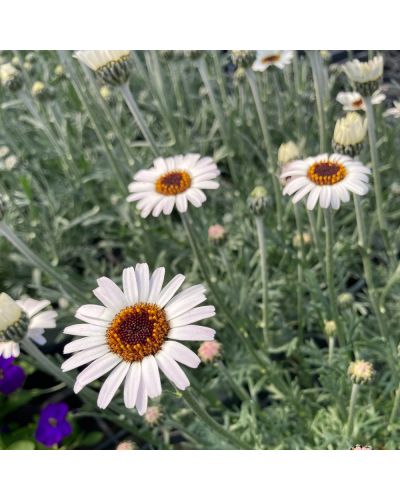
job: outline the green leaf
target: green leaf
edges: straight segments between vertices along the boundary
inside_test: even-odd
[[[103,433],[98,431],[96,431],[88,434],[82,439],[81,444],[83,446],[93,446],[99,443],[103,438]]]
[[[35,449],[35,445],[33,442],[25,440],[21,440],[14,443],[6,449],[9,450],[33,450]]]

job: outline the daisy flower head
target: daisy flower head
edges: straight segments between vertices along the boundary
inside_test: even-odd
[[[16,301],[3,292],[0,296],[0,354],[6,359],[19,356],[20,352],[19,342],[26,336],[30,338],[40,345],[44,345],[47,342],[43,335],[46,328],[55,328],[56,324],[55,319],[58,313],[54,311],[47,311],[41,312],[46,306],[50,305],[50,301],[46,300],[38,301],[30,298]]]
[[[126,83],[130,76],[132,70],[133,64],[131,57],[130,50],[81,50],[74,53],[74,57],[97,73],[97,74],[103,82],[115,86],[120,86]]]
[[[373,379],[375,372],[372,364],[363,360],[352,362],[349,366],[348,371],[348,375],[353,383],[359,385],[364,384],[368,384]]]
[[[128,188],[132,194],[127,197],[127,202],[138,201],[136,207],[141,211],[141,215],[144,219],[152,212],[153,217],[158,217],[162,211],[166,216],[171,213],[175,205],[180,213],[187,212],[188,200],[196,207],[200,207],[207,199],[202,189],[215,189],[219,188],[219,183],[213,180],[221,174],[212,158],[208,157],[200,158],[199,154],[188,154],[167,158],[157,158],[154,162],[154,167],[147,170],[142,170],[135,174],[134,178],[135,182],[131,183]]]
[[[343,66],[344,71],[352,82],[355,91],[359,93],[363,96],[371,96],[379,88],[381,79],[383,74],[384,61],[382,56],[375,56],[373,59],[367,62],[361,62],[357,59],[348,62]]]
[[[296,203],[310,192],[307,202],[307,210],[313,210],[319,199],[321,208],[327,208],[331,205],[333,209],[338,209],[341,202],[348,202],[350,199],[349,191],[359,195],[365,195],[368,191],[368,175],[372,172],[360,162],[354,160],[350,157],[338,154],[334,154],[330,156],[327,154],[322,154],[318,156],[292,162],[288,167],[287,171],[282,176],[286,178],[290,175],[291,179],[284,188],[283,194],[294,195],[291,202]]]
[[[337,121],[334,132],[334,136],[332,142],[332,146],[336,153],[343,154],[353,157],[357,156],[360,152],[363,146],[367,131],[367,119],[363,120],[359,114],[355,112],[349,113],[345,117]]]
[[[127,408],[136,408],[141,416],[146,412],[148,397],[153,398],[160,396],[162,392],[159,369],[182,391],[190,385],[188,378],[177,362],[196,369],[200,362],[198,356],[178,341],[193,341],[213,340],[215,333],[213,329],[193,324],[199,321],[216,315],[214,306],[195,307],[206,300],[205,289],[202,285],[193,286],[174,296],[186,277],[177,274],[163,289],[165,268],[157,268],[150,278],[148,264],[137,264],[135,270],[132,266],[123,271],[123,291],[109,278],[103,277],[98,280],[99,287],[92,292],[105,306],[85,305],[78,309],[76,317],[84,323],[67,327],[63,333],[83,337],[66,345],[64,354],[76,353],[62,365],[62,370],[66,372],[91,362],[77,377],[74,389],[76,394],[85,386],[109,372],[113,370],[102,386],[98,398],[98,407],[105,409],[124,380],[124,401]]]
[[[291,62],[294,54],[292,50],[257,50],[257,55],[256,59],[253,64],[252,68],[256,71],[263,71],[271,66],[275,66],[282,69]]]
[[[365,104],[361,95],[357,92],[339,92],[336,99],[339,103],[343,105],[343,111],[356,111],[361,110],[365,111]],[[372,104],[376,105],[380,103],[386,99],[386,95],[382,93],[380,88],[373,93],[371,100]]]
[[[23,80],[22,73],[14,66],[10,63],[5,63],[0,66],[0,79],[4,87],[5,87],[13,91],[17,91],[21,89],[23,85]]]
[[[392,116],[397,119],[398,118],[400,118],[400,103],[397,101],[393,101],[394,107],[389,109],[383,113],[383,116],[386,117]]]
[[[254,62],[256,58],[257,54],[257,50],[233,50],[232,49],[231,54],[232,61],[234,65],[243,68],[247,68],[251,66]]]

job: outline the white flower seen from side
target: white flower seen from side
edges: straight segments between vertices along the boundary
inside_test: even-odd
[[[366,111],[365,104],[361,95],[357,92],[339,92],[336,99],[339,103],[343,105],[343,110],[348,111],[356,111],[361,110]],[[381,93],[381,89],[377,89],[371,97],[371,102],[373,105],[377,105],[386,99],[386,94]]]
[[[391,108],[384,112],[383,115],[385,117],[393,116],[395,118],[400,118],[400,103],[396,101],[393,102],[394,106],[394,107]]]
[[[189,349],[177,341],[193,341],[213,340],[215,333],[213,329],[193,324],[199,321],[215,315],[215,308],[211,306],[196,307],[206,300],[205,289],[202,285],[193,286],[174,296],[186,277],[178,274],[162,289],[165,268],[156,269],[150,279],[148,264],[137,264],[136,268],[128,268],[123,271],[123,291],[110,279],[103,277],[98,280],[99,287],[93,293],[105,306],[91,305],[84,305],[76,312],[76,317],[85,323],[69,326],[64,333],[84,337],[67,344],[64,350],[65,354],[76,353],[61,366],[64,372],[91,363],[78,375],[74,389],[77,394],[83,387],[113,370],[102,386],[98,398],[99,408],[106,408],[124,380],[124,401],[127,408],[136,408],[141,416],[146,412],[148,397],[153,398],[160,396],[162,392],[159,369],[182,391],[191,384],[178,362],[195,369],[200,363],[199,357]]]
[[[74,57],[83,63],[87,66],[94,71],[96,71],[103,67],[115,62],[123,60],[130,56],[130,50],[81,50],[74,53]]]
[[[256,59],[253,64],[252,68],[256,71],[262,71],[266,70],[269,66],[275,66],[279,68],[279,69],[283,69],[286,65],[290,64],[294,54],[292,50],[257,50],[257,55]]]
[[[284,188],[283,194],[294,195],[291,202],[296,203],[309,193],[307,204],[307,210],[313,210],[319,199],[321,208],[327,208],[331,205],[333,209],[338,209],[341,202],[348,202],[350,199],[349,191],[359,195],[364,195],[368,192],[368,188],[367,184],[369,179],[370,169],[366,167],[360,162],[354,160],[348,156],[337,154],[330,155],[326,154],[322,154],[316,157],[312,157],[302,160],[295,161],[289,164],[287,170],[281,177],[291,179]]]
[[[138,201],[137,207],[141,212],[141,216],[145,218],[151,213],[154,217],[158,217],[162,211],[166,215],[171,213],[175,205],[180,213],[187,212],[188,200],[196,207],[200,207],[207,199],[202,189],[215,189],[219,188],[219,183],[213,180],[221,174],[210,156],[202,158],[197,154],[188,154],[167,158],[157,158],[154,162],[154,167],[147,170],[142,170],[135,174],[133,183],[129,184],[129,190],[132,194],[127,197],[127,202]]]

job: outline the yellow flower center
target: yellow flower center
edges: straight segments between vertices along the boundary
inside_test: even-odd
[[[141,362],[145,356],[154,355],[159,351],[167,336],[170,329],[169,322],[167,321],[165,311],[154,304],[140,303],[126,308],[119,312],[114,318],[106,332],[106,338],[110,351],[118,355],[126,362]]]
[[[329,160],[322,162],[316,163],[309,168],[307,176],[311,181],[320,186],[336,184],[345,178],[347,174],[347,172],[344,166],[340,164],[334,163]]]
[[[278,54],[270,56],[269,56],[262,59],[262,63],[266,64],[269,63],[274,63],[276,62],[280,59],[280,55]]]
[[[168,196],[169,195],[176,195],[181,193],[187,190],[191,186],[192,180],[190,176],[187,172],[181,171],[176,171],[174,172],[170,172],[161,177],[157,180],[155,188],[157,193]]]
[[[359,107],[360,109],[363,104],[363,99],[361,98],[353,102],[353,107],[358,109]]]

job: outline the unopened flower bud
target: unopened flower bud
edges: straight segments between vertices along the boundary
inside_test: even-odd
[[[344,67],[345,72],[351,81],[355,91],[361,94],[363,97],[372,95],[380,86],[383,73],[384,65],[382,56],[376,56],[367,62],[361,62],[357,59],[347,62]]]
[[[76,58],[91,69],[96,72],[101,81],[112,86],[120,86],[126,83],[130,76],[133,66],[130,50],[82,50],[74,53],[74,57]]]
[[[265,214],[270,203],[270,199],[267,194],[267,191],[262,187],[258,185],[251,193],[247,200],[247,204],[250,211],[256,216],[261,216]]]
[[[238,86],[243,83],[246,79],[246,72],[244,68],[242,67],[238,67],[234,74],[234,83],[237,87]]]
[[[330,52],[326,50],[321,50],[320,53],[323,61],[325,65],[329,65],[331,61],[332,58]]]
[[[174,52],[176,52],[173,50],[160,50],[160,55],[164,60],[169,61],[174,60],[175,56]]]
[[[1,146],[0,149],[0,158],[3,158],[7,156],[10,150],[9,149],[7,146]]]
[[[292,140],[287,143],[283,143],[279,148],[278,153],[278,161],[280,164],[282,166],[300,158],[300,151],[296,145]]]
[[[11,171],[12,170],[18,167],[20,163],[20,159],[17,156],[13,155],[9,155],[5,160],[5,165],[6,169]]]
[[[28,74],[33,74],[34,70],[34,66],[28,61],[25,61],[23,65],[24,69],[26,70]]]
[[[64,72],[64,69],[62,65],[57,65],[54,69],[54,75],[58,78],[64,78],[66,76]]]
[[[332,144],[334,151],[339,154],[347,155],[353,157],[357,156],[359,154],[363,147],[367,131],[367,119],[363,120],[357,112],[347,113],[346,117],[341,119],[336,122]]]
[[[192,60],[197,60],[202,57],[205,53],[207,51],[203,50],[185,50],[184,53],[185,56]]]
[[[0,341],[4,342],[11,341],[18,342],[22,340],[26,335],[29,323],[29,319],[27,315],[17,304],[12,298],[5,293],[0,293]]]
[[[100,94],[103,99],[110,105],[115,105],[116,101],[116,97],[114,93],[110,87],[106,86],[102,86],[100,89]]]
[[[354,384],[366,384],[370,382],[374,376],[374,372],[373,365],[363,360],[360,361],[352,362],[348,369],[348,375]]]
[[[23,85],[23,78],[21,72],[10,63],[7,63],[0,66],[0,79],[4,87],[5,87],[13,91],[17,91],[21,89]]]
[[[162,416],[162,412],[159,406],[149,406],[147,410],[144,415],[144,419],[148,425],[153,426],[154,426],[158,424]]]
[[[328,337],[335,337],[337,332],[336,323],[333,321],[326,321],[325,324],[325,332]]]
[[[133,450],[137,450],[137,447],[135,443],[131,441],[124,441],[126,442],[122,442],[117,446],[116,450],[121,451]]]
[[[40,82],[35,82],[32,88],[32,95],[41,102],[46,102],[55,98],[55,93],[54,89],[45,85],[44,83]]]
[[[255,60],[257,55],[257,51],[255,50],[232,50],[231,55],[233,64],[239,67],[241,67],[246,68],[251,67]]]
[[[31,52],[26,55],[25,60],[26,61],[30,63],[32,63],[36,61],[37,57],[35,53],[33,52]]]
[[[14,67],[18,68],[22,67],[21,66],[20,60],[18,56],[14,56],[11,61],[11,63]]]
[[[198,350],[198,354],[201,360],[206,363],[214,361],[221,357],[222,349],[222,344],[214,340],[212,341],[207,341],[203,342]]]
[[[6,214],[7,210],[7,206],[6,202],[1,194],[0,195],[0,222],[3,220]]]
[[[293,247],[297,249],[301,249],[301,235],[297,233],[293,238]],[[303,236],[303,242],[305,245],[309,245],[311,241],[311,238],[309,234],[307,233],[303,233],[302,238]]]
[[[210,227],[208,231],[208,238],[211,243],[217,246],[221,246],[226,242],[227,238],[227,232],[223,226],[218,224],[217,225],[211,226]]]
[[[395,182],[391,184],[390,189],[390,190],[392,194],[397,196],[400,195],[400,184],[399,182]]]
[[[358,444],[356,446],[349,449],[349,450],[358,451],[370,451],[373,449],[369,446],[362,446]]]
[[[337,301],[338,305],[340,309],[344,310],[352,308],[352,307],[354,303],[354,296],[350,293],[343,293],[338,296]]]

